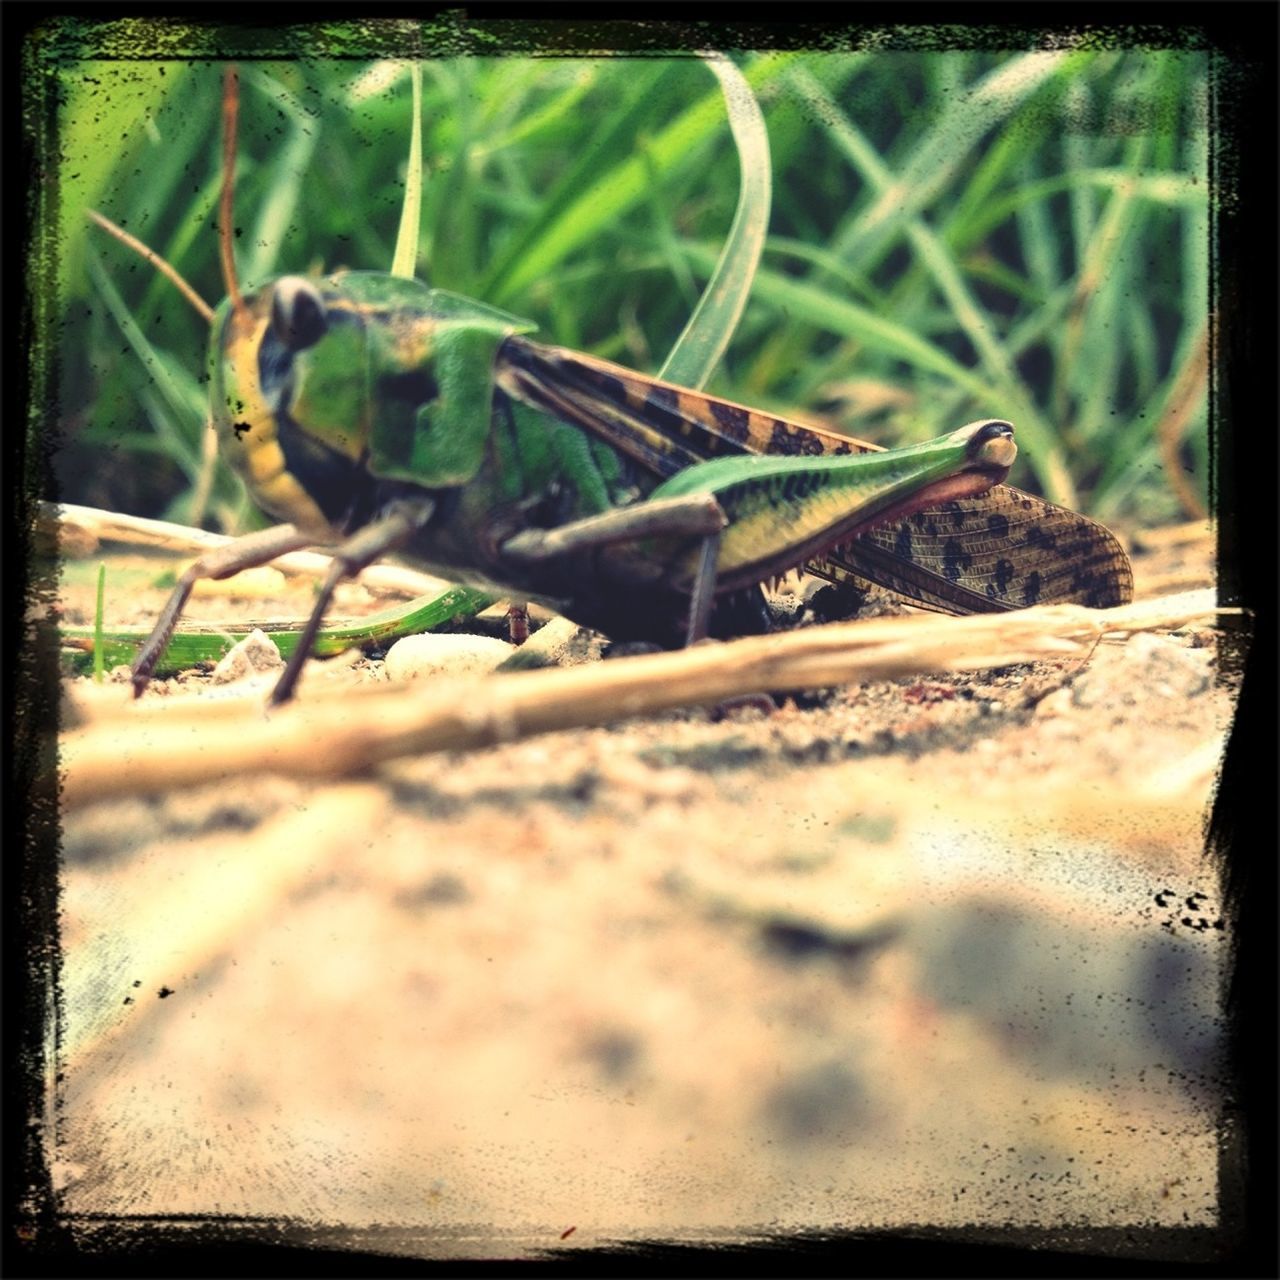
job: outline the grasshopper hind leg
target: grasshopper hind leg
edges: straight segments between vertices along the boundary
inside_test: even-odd
[[[643,565],[650,574],[661,574],[662,560],[647,560],[641,551],[636,562],[628,562],[626,550],[639,548],[647,538],[700,539],[697,568],[689,597],[683,637],[687,646],[707,635],[715,597],[717,556],[727,517],[713,494],[694,494],[622,507],[548,529],[528,528],[505,540],[501,550],[506,559],[528,565],[568,564],[576,558],[620,551],[623,558],[614,567]],[[626,591],[617,593],[623,613],[636,612],[643,632],[654,621],[651,610],[637,603],[646,595],[642,572]],[[602,614],[600,606],[580,606],[575,612],[581,620],[612,634],[620,629],[628,639],[650,639],[648,634],[634,634],[635,625],[612,626],[607,607]]]
[[[721,531],[717,529],[705,535],[700,551],[698,565],[691,594],[685,643],[689,647],[707,637],[714,599],[717,561],[721,540]]]

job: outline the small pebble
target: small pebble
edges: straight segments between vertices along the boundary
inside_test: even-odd
[[[456,635],[423,635],[406,637],[396,642],[387,653],[384,666],[391,681],[402,681],[431,676],[488,674],[514,653],[515,646],[495,638],[460,634]]]
[[[274,642],[261,629],[255,629],[239,642],[219,661],[210,678],[212,684],[221,685],[237,682],[251,676],[283,669],[284,661]]]
[[[1073,703],[1072,691],[1070,687],[1064,686],[1051,692],[1041,699],[1036,707],[1036,714],[1045,718],[1052,718],[1071,714]]]

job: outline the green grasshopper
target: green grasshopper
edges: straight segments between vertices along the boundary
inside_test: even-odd
[[[534,342],[532,324],[476,301],[391,275],[349,272],[318,281],[290,275],[242,294],[233,266],[228,172],[221,216],[226,299],[214,315],[211,344],[211,416],[222,455],[265,511],[284,522],[202,557],[183,574],[132,668],[135,694],[145,689],[196,580],[226,577],[292,550],[318,545],[337,547],[332,569],[271,701],[289,699],[337,584],[391,551],[449,580],[470,583],[516,600],[536,600],[613,638],[672,645],[768,628],[761,585],[799,566],[837,583],[879,584],[915,603],[947,612],[994,611],[1062,600],[1107,607],[1131,598],[1129,563],[1113,534],[1089,519],[1002,484],[1017,452],[1009,422],[981,419],[928,443],[891,451],[662,382],[591,356]]]

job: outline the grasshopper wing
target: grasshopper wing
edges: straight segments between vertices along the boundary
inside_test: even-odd
[[[1100,608],[1121,604],[1133,598],[1130,561],[1113,533],[1094,520],[1007,485],[997,485],[980,497],[945,503],[875,529],[805,568],[821,577],[858,586],[880,585],[916,605],[948,613],[993,612],[1041,604],[1073,602]],[[775,416],[657,380],[597,358],[515,337],[505,343],[499,355],[498,381],[513,395],[599,436],[660,479],[708,458],[742,453],[819,455],[879,450],[879,446]]]

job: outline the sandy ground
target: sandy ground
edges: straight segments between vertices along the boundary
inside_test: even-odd
[[[354,781],[308,783],[264,777],[90,805],[64,821],[62,1105],[51,1135],[55,1175],[67,1215],[258,1215],[402,1230],[387,1246],[434,1256],[511,1256],[630,1237],[892,1225],[1213,1226],[1218,1216],[1219,986],[1228,934],[1202,832],[1234,695],[1213,630],[1192,628],[1100,645],[1090,658],[850,687],[720,716],[697,710],[386,765]],[[1209,580],[1211,543],[1189,539],[1134,558],[1140,592]],[[160,599],[138,595],[140,617]]]

